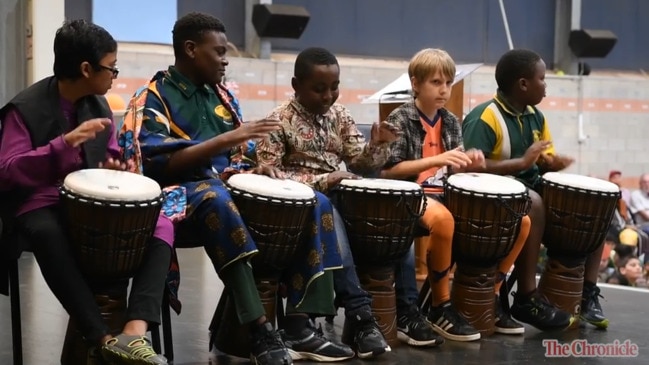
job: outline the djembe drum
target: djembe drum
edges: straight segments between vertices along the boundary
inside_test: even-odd
[[[451,301],[455,309],[469,321],[483,336],[492,334],[495,328],[494,301],[495,297],[494,289],[498,263],[510,253],[519,232],[522,217],[528,213],[531,203],[526,187],[514,179],[490,174],[478,173],[458,173],[450,176],[445,184],[445,204],[455,219],[455,229],[453,239],[452,257],[457,266],[452,284]]]
[[[362,179],[358,180],[344,180],[335,188],[336,204],[345,225],[361,286],[372,295],[372,310],[380,329],[390,346],[398,345],[396,325],[396,300],[394,288],[394,263],[403,258],[413,243],[414,230],[425,208],[425,200],[422,188],[418,184],[404,181],[381,179]],[[343,338],[350,337],[351,331],[346,321],[343,331]]]
[[[160,212],[163,195],[159,185],[153,180],[134,173],[104,169],[86,169],[70,173],[65,179],[59,190],[71,247],[81,271],[95,294],[95,299],[112,335],[117,335],[122,331],[125,321],[127,289],[130,278],[136,273],[143,259],[148,243],[154,232]],[[61,359],[62,365],[75,364],[87,364],[88,347],[77,328],[75,320],[71,318],[68,323]]]
[[[313,216],[313,210],[316,204],[316,197],[313,189],[304,184],[289,180],[280,180],[257,174],[236,174],[229,178],[226,185],[258,249],[258,253],[252,256],[251,262],[256,283],[268,321],[274,324],[275,320],[279,277],[284,269],[290,265],[299,249],[303,246],[306,230],[312,228],[308,224]],[[222,295],[210,328],[211,334],[211,342],[219,351],[234,356],[246,358],[250,356],[249,326],[238,323],[234,302],[228,294],[226,289]]]
[[[543,243],[547,249],[548,260],[538,286],[539,292],[552,304],[558,308],[574,315],[575,319],[571,328],[577,328],[579,324],[585,267],[587,256],[598,249],[603,243],[621,195],[618,186],[605,180],[573,174],[552,172],[544,174],[541,181],[542,187],[541,195],[545,206],[546,223],[543,238]]]

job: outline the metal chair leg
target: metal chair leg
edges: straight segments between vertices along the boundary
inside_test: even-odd
[[[151,328],[150,327],[151,336],[151,340],[152,346],[155,352],[159,354],[161,354],[161,350],[162,350],[161,346],[160,331],[160,326],[156,325]]]
[[[8,263],[10,292],[11,317],[12,325],[13,361],[15,365],[23,365],[22,341],[21,318],[20,298],[19,287],[18,264],[18,259],[13,259]]]
[[[162,309],[162,326],[165,356],[169,361],[173,361],[174,357],[173,341],[171,323],[170,306],[167,293],[163,296]]]

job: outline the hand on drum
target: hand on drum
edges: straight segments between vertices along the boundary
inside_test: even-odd
[[[477,149],[471,149],[465,152],[464,152],[471,162],[465,167],[458,168],[454,168],[454,172],[476,171],[477,170],[481,171],[486,167],[486,163],[484,155],[482,151]]]
[[[441,167],[445,166],[449,166],[456,171],[465,169],[468,166],[472,164],[472,161],[468,154],[464,152],[462,147],[459,147],[452,150],[448,151],[436,156],[431,157],[434,166]]]
[[[542,153],[539,159],[539,165],[543,167],[543,169],[549,172],[556,172],[561,171],[565,169],[571,165],[575,160],[571,157],[563,155],[551,155]]]
[[[337,171],[330,173],[327,177],[327,185],[330,189],[331,188],[339,184],[342,180],[347,179],[361,179],[361,177],[357,175],[347,171]]]
[[[102,163],[99,164],[99,168],[103,168],[106,169],[123,171],[126,170],[126,165],[125,163],[120,161],[120,160],[109,158],[106,162]]]
[[[104,129],[112,124],[111,120],[107,118],[95,118],[82,123],[73,130],[63,136],[64,140],[66,144],[75,148],[89,140],[94,139],[97,133],[104,130]]]
[[[263,175],[276,179],[285,179],[286,177],[284,173],[278,169],[274,167],[266,165],[262,165],[254,168],[252,171],[254,174]]]
[[[552,145],[552,141],[537,141],[532,144],[526,151],[523,157],[524,165],[525,163],[524,169],[532,167],[539,159],[542,153]]]
[[[266,137],[272,132],[280,129],[280,121],[267,119],[264,119],[256,121],[248,122],[242,124],[238,128],[231,132],[234,136],[237,142],[242,143],[248,140],[255,139],[261,139]]]
[[[403,133],[400,129],[391,124],[386,121],[379,122],[375,122],[372,127],[371,132],[371,142],[374,144],[379,144],[390,143],[398,139]]]

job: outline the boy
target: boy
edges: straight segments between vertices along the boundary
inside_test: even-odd
[[[320,192],[329,193],[341,180],[359,178],[354,173],[339,170],[340,163],[345,162],[350,172],[370,174],[377,171],[385,162],[389,152],[388,145],[401,134],[385,122],[373,124],[370,142],[366,142],[345,106],[335,103],[339,95],[340,69],[336,57],[324,48],[307,48],[296,57],[292,85],[296,96],[271,112],[267,118],[280,119],[280,130],[271,132],[269,138],[262,140],[257,149],[258,158],[261,163],[278,168],[289,178],[311,185]],[[371,315],[371,296],[362,289],[357,275],[343,221],[338,212],[334,210],[335,225],[343,260],[343,269],[334,273],[336,297],[344,303],[346,316],[354,329],[353,343],[360,357],[371,357],[390,350]],[[413,346],[427,346],[437,344],[438,340],[415,304],[418,295],[412,255],[408,254],[397,267],[396,280],[398,337]]]
[[[331,342],[309,324],[309,315],[327,315],[333,312],[333,280],[328,270],[341,266],[332,225],[326,225],[325,215],[332,221],[331,204],[325,196],[319,196],[314,215],[319,214],[321,219],[311,221],[316,228],[304,242],[317,253],[313,259],[298,254],[293,264],[283,273],[289,278],[287,314],[284,321],[286,334],[294,338],[294,346],[287,349],[273,325],[267,320],[248,260],[258,250],[224,183],[232,173],[245,170],[276,177],[275,171],[267,166],[253,167],[254,161],[243,156],[252,146],[247,141],[263,137],[280,126],[277,121],[267,120],[243,123],[237,100],[221,83],[228,63],[226,56],[227,40],[223,23],[217,18],[201,13],[190,13],[177,20],[173,29],[174,65],[156,74],[145,90],[135,96],[133,107],[142,102],[141,108],[129,110],[142,119],[142,129],[138,137],[143,157],[144,173],[160,182],[164,186],[179,185],[186,189],[187,217],[176,225],[178,229],[193,232],[203,245],[217,272],[234,301],[239,323],[249,325],[251,336],[251,360],[258,364],[290,364],[295,359],[312,359],[322,361],[337,361],[354,357],[351,349]]]
[[[404,131],[403,137],[392,144],[390,157],[381,175],[386,178],[410,180],[430,186],[444,173],[444,167],[450,166],[454,171],[462,171],[468,166],[485,164],[482,152],[475,150],[463,151],[460,125],[455,116],[443,107],[450,97],[455,74],[455,64],[447,52],[439,49],[424,49],[415,54],[410,63],[408,70],[415,99],[407,102],[396,109],[389,115],[387,121]],[[450,301],[449,274],[451,267],[452,244],[455,222],[449,210],[443,205],[441,195],[443,191],[440,185],[424,189],[428,196],[426,209],[422,219],[423,225],[429,229],[430,235],[423,238],[422,242],[428,250],[427,259],[430,285],[432,293],[432,308],[427,317],[437,332],[449,340],[460,341],[471,341],[480,339],[480,333],[455,310]],[[529,230],[529,221],[524,221],[518,238],[511,252],[499,265],[499,276],[495,291],[497,295],[503,280],[521,249]],[[496,297],[496,332],[508,334],[520,334],[525,329],[504,313]]]
[[[533,204],[529,214],[532,225],[527,241],[516,263],[518,290],[515,294],[511,311],[514,318],[543,330],[567,328],[574,320],[571,315],[554,307],[538,295],[536,288],[536,266],[545,225],[545,209],[538,191],[541,173],[564,170],[572,164],[573,158],[554,153],[550,131],[544,115],[535,107],[546,95],[545,64],[539,55],[532,51],[519,49],[506,52],[497,63],[495,75],[498,88],[495,98],[478,106],[468,114],[462,125],[465,147],[480,149],[486,157],[486,167],[473,169],[503,175],[513,175],[527,186]],[[599,289],[596,284],[603,245],[586,260],[586,268],[581,317],[594,325],[606,328],[608,321],[603,315],[598,301]]]

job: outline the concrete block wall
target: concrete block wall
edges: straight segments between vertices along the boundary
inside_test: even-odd
[[[609,170],[621,170],[627,179],[625,185],[636,189],[639,174],[649,171],[649,150],[647,142],[649,135],[649,77],[623,75],[599,76],[594,75],[583,78],[553,75],[549,73],[545,78],[548,85],[547,96],[539,107],[547,117],[553,134],[553,141],[557,150],[575,157],[578,162],[568,171],[582,174],[607,178]],[[231,58],[226,77],[231,88],[237,93],[246,119],[251,120],[261,118],[292,95],[291,80],[293,73],[292,59],[270,60]],[[370,124],[378,119],[378,106],[374,104],[361,104],[361,100],[385,86],[407,70],[407,62],[384,61],[348,62],[341,60],[341,93],[339,101],[347,106],[359,124]],[[137,87],[141,86],[156,72],[173,63],[173,55],[170,46],[126,44],[120,44],[119,55],[120,78],[115,81],[112,92],[117,93],[127,100]],[[492,97],[496,89],[492,66],[483,66],[465,79],[465,113],[478,104]]]

